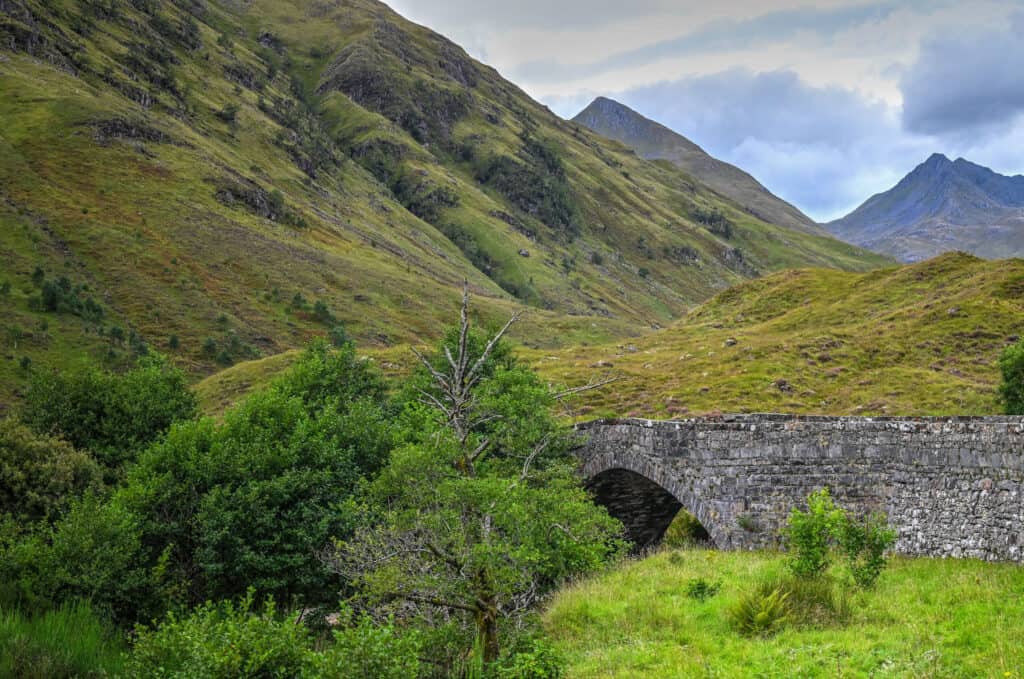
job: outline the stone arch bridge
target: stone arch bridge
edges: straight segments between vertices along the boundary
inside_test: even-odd
[[[828,486],[839,504],[856,512],[885,511],[899,535],[896,550],[908,554],[1024,561],[1024,418],[1006,417],[966,418],[869,418],[766,415],[737,415],[669,421],[635,420],[601,420],[578,425],[580,469],[597,500],[625,524],[628,537],[641,548],[657,542],[681,507],[696,515],[720,549],[748,549],[773,545],[790,509],[801,504],[810,492]]]

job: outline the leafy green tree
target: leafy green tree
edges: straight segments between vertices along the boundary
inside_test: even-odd
[[[162,435],[176,421],[193,418],[197,407],[196,398],[189,388],[185,374],[157,355],[141,358],[135,368],[123,374],[104,371],[92,367],[70,372],[39,371],[34,376],[27,391],[21,416],[31,428],[40,433],[59,435],[79,449],[93,453],[100,462],[112,469],[118,469],[141,449]]]
[[[384,464],[391,446],[389,420],[383,407],[383,386],[371,367],[357,358],[351,345],[337,351],[317,342],[272,388],[255,394],[226,413],[222,422],[206,419],[175,425],[165,439],[144,452],[128,475],[126,487],[116,496],[140,518],[150,558],[167,552],[174,578],[188,585],[187,599],[190,603],[241,595],[252,586],[261,597],[269,594],[289,603],[319,603],[331,600],[339,591],[339,581],[316,556],[332,537],[349,535],[353,516],[345,504],[363,477],[373,474]]]
[[[1006,349],[1000,358],[999,365],[1002,376],[1000,388],[1000,395],[1007,414],[1012,415],[1024,415],[1024,340]]]
[[[335,554],[327,558],[338,573],[354,580],[367,602],[381,613],[388,611],[412,617],[426,626],[439,626],[454,618],[476,640],[472,643],[484,664],[493,664],[501,654],[501,635],[523,620],[532,604],[568,578],[597,568],[623,547],[617,536],[622,527],[590,500],[565,460],[566,437],[549,412],[555,398],[531,371],[517,364],[500,341],[514,319],[487,341],[470,331],[467,294],[463,302],[461,323],[432,358],[421,356],[422,373],[413,381],[418,398],[407,400],[403,413],[404,444],[393,452],[390,463],[369,487],[365,517],[351,540],[340,541]]]
[[[54,519],[62,513],[74,499],[90,489],[99,489],[102,479],[102,469],[94,459],[86,453],[76,450],[65,441],[36,433],[12,418],[0,419],[0,514],[9,514],[23,523]]]

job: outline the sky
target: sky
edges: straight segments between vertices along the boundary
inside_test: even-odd
[[[713,155],[744,168],[777,194],[820,222],[842,217],[875,193],[885,191],[934,152],[965,158],[1005,174],[1024,174],[1024,0],[630,0],[390,0],[394,10],[449,37],[563,117],[571,118],[598,95],[615,99],[685,135]]]

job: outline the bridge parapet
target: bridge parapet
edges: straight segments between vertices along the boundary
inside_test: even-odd
[[[789,511],[813,491],[828,486],[839,503],[857,512],[884,511],[899,534],[896,550],[909,554],[1024,561],[1024,417],[863,418],[762,414],[736,415],[668,421],[646,420],[600,420],[579,425],[581,470],[599,500],[626,525],[628,535],[641,546],[656,542],[681,506],[695,514],[720,548],[747,549],[773,545]]]

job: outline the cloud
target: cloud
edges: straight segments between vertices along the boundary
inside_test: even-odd
[[[867,99],[848,89],[833,86],[817,87],[808,84],[792,71],[756,73],[742,68],[710,75],[694,77],[633,89],[611,96],[688,137],[713,155],[748,170],[776,194],[798,205],[816,219],[827,220],[845,213],[876,191],[888,188],[883,182],[894,183],[929,151],[929,143],[907,138],[900,129],[898,112],[884,103]]]
[[[751,6],[746,13],[738,13],[739,18],[724,18],[712,21],[686,34],[614,54],[590,63],[566,63],[549,59],[534,60],[519,64],[511,73],[514,77],[533,82],[545,82],[578,80],[620,69],[633,68],[663,60],[695,55],[748,49],[752,46],[783,43],[797,36],[811,34],[821,40],[863,24],[880,22],[899,10],[925,3],[914,0],[891,0],[863,5],[816,8],[787,9],[759,14]]]
[[[516,2],[508,2],[504,0],[447,0],[443,2],[419,2],[415,0],[397,0],[389,3],[395,10],[415,20],[427,21],[432,25],[482,25],[509,28],[546,28],[568,24],[581,28],[604,24],[641,14],[671,9],[674,4],[671,0],[633,0],[627,3],[616,0],[566,0],[553,2],[549,0],[520,0]]]
[[[905,73],[901,82],[903,101],[903,122],[909,132],[939,135],[960,135],[982,131],[1006,130],[1024,110],[1024,19],[1024,12],[1013,15],[1006,28],[999,31],[971,31],[966,34],[944,33],[923,42],[918,60]]]

